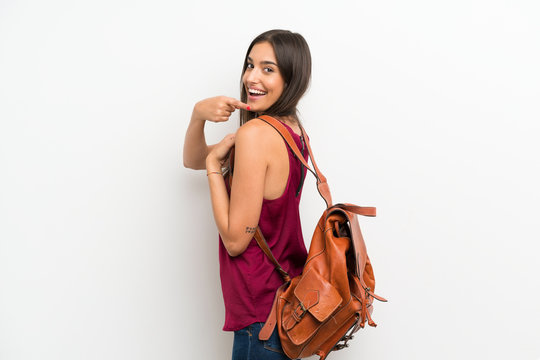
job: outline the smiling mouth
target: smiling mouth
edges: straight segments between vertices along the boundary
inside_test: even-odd
[[[248,94],[252,97],[258,98],[256,97],[261,97],[267,94],[266,92],[260,90],[252,89],[248,89]]]

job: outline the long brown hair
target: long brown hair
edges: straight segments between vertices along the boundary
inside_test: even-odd
[[[267,42],[272,45],[276,58],[278,67],[284,81],[285,85],[283,92],[276,102],[269,107],[266,111],[259,113],[243,110],[240,111],[240,126],[259,115],[264,114],[278,117],[287,116],[291,116],[298,122],[297,110],[296,108],[299,101],[306,91],[309,85],[311,76],[311,54],[307,43],[302,35],[286,30],[280,30],[276,29],[267,31],[261,34],[254,39],[247,50],[243,65],[240,84],[241,86],[241,101],[245,103],[247,100],[247,92],[244,86],[242,79],[248,65],[247,59],[254,45],[261,42]]]

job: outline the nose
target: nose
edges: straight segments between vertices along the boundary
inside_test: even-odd
[[[245,73],[245,79],[247,84],[254,84],[258,83],[260,77],[260,73],[258,69],[256,68],[252,68],[254,69],[247,69]]]

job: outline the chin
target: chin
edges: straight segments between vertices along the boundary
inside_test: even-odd
[[[252,112],[260,113],[266,111],[269,107],[252,106],[250,104],[251,109],[251,113]]]

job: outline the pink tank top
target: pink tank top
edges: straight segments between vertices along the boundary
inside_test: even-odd
[[[223,330],[228,331],[233,331],[241,329],[255,322],[265,322],[271,309],[277,288],[283,284],[283,280],[270,261],[253,238],[246,250],[240,255],[236,257],[229,256],[220,238],[219,247],[220,275],[225,308],[225,322]],[[284,141],[289,157],[289,174],[285,191],[279,198],[271,200],[263,199],[262,209],[259,222],[259,226],[272,252],[278,261],[292,278],[300,274],[307,258],[307,253],[302,234],[299,212],[299,203],[306,171]],[[289,131],[307,161],[308,156],[304,141],[288,125],[284,124]]]

